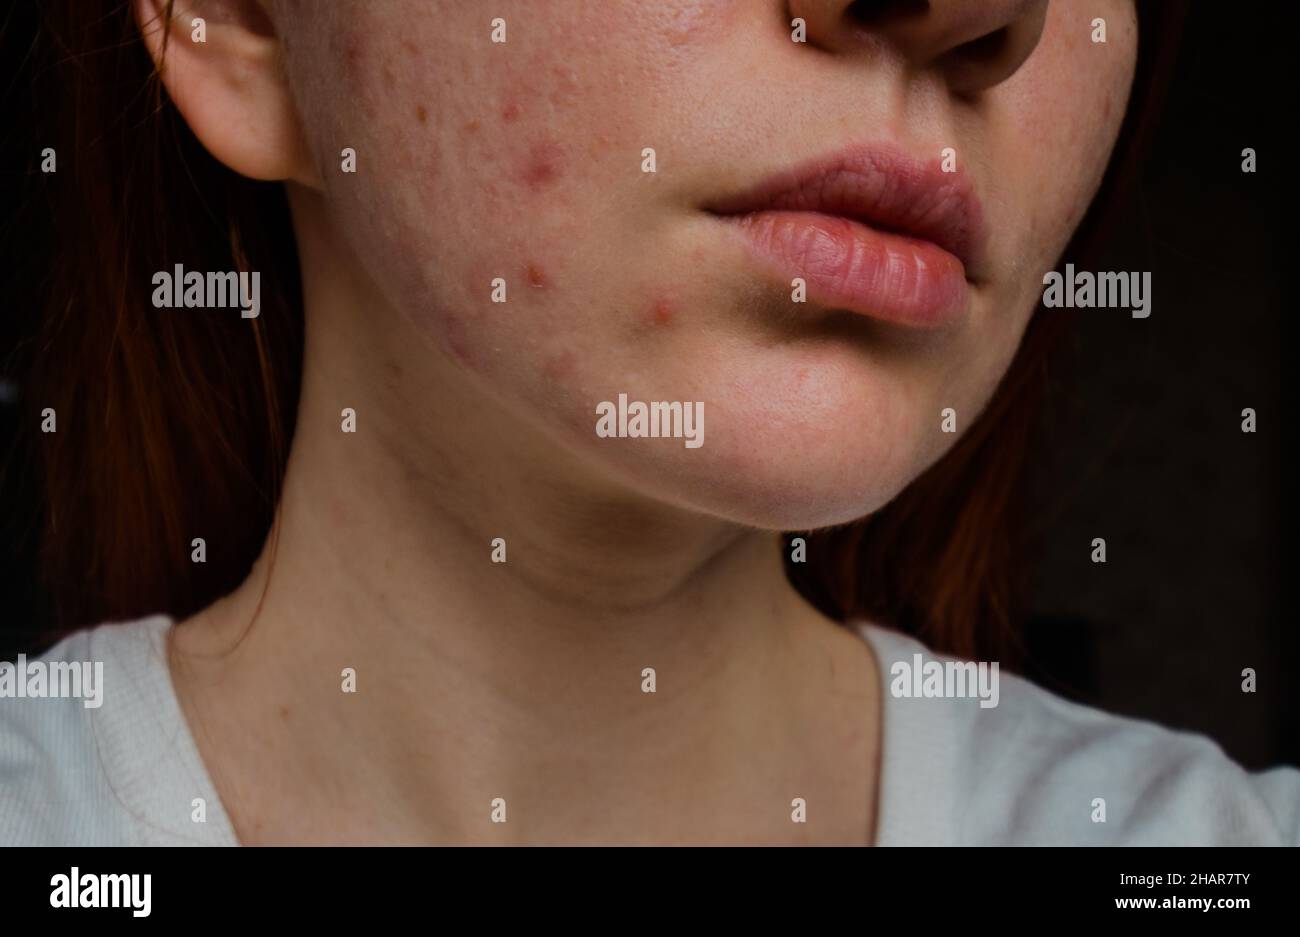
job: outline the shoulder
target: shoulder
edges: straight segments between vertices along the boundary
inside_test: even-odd
[[[71,635],[41,655],[0,664],[0,845],[119,845],[169,840],[156,826],[159,820],[183,830],[188,801],[159,813],[157,795],[174,784],[172,748],[183,726],[171,687],[165,648],[169,619],[157,616],[130,623],[104,625]]]
[[[1286,767],[1253,774],[1236,765],[1211,739],[1071,703],[1015,675],[985,673],[984,703],[972,692],[961,698],[896,695],[906,679],[915,680],[918,665],[956,663],[903,636],[863,626],[881,664],[885,715],[884,773],[926,771],[928,778],[882,778],[882,791],[896,798],[927,796],[943,816],[930,832],[950,842],[972,844],[1164,845],[1300,845],[1300,771]],[[903,763],[889,766],[891,737]],[[961,684],[950,680],[948,690]]]

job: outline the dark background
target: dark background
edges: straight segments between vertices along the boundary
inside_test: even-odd
[[[1031,508],[1032,613],[1026,627],[1030,675],[1056,691],[1112,711],[1209,734],[1248,767],[1300,762],[1300,651],[1284,594],[1284,438],[1290,423],[1282,407],[1283,280],[1293,272],[1281,243],[1294,153],[1282,145],[1281,129],[1295,122],[1294,83],[1286,76],[1293,18],[1283,4],[1251,4],[1248,17],[1232,5],[1192,3],[1173,75],[1135,195],[1126,201],[1098,270],[1152,271],[1152,315],[1137,321],[1125,310],[1077,310],[1053,362],[1053,377],[1025,492]],[[27,510],[37,490],[28,468],[0,464],[0,657],[9,656],[17,634],[47,613],[34,583],[35,544]],[[11,223],[39,142],[21,137],[22,121],[5,121],[0,257],[10,258],[23,232]],[[39,418],[21,399],[21,379],[11,363],[24,315],[0,315],[0,459],[10,451],[19,421]],[[14,74],[34,19],[22,1],[0,15],[3,106],[31,106]],[[0,286],[11,303],[33,303],[38,276],[0,260]],[[1258,172],[1241,173],[1241,150],[1249,145],[1257,151]],[[1256,669],[1258,693],[1241,693],[1241,669]],[[1241,433],[1241,409],[1257,411],[1257,433]],[[1107,540],[1107,563],[1091,562],[1093,537]]]
[[[1209,734],[1244,765],[1300,764],[1300,656],[1284,588],[1284,507],[1289,500],[1282,448],[1291,417],[1282,407],[1283,333],[1283,283],[1295,270],[1285,257],[1283,218],[1291,210],[1292,174],[1279,132],[1295,122],[1294,79],[1285,74],[1293,25],[1285,4],[1253,4],[1247,18],[1237,6],[1194,2],[1186,19],[1178,59],[1134,198],[1126,200],[1098,270],[1151,270],[1153,302],[1150,318],[1137,321],[1124,310],[1076,310],[1054,362],[1052,388],[1044,408],[1029,490],[1035,563],[1028,635],[1036,679],[1103,708]],[[1240,692],[1244,667],[1257,672],[1257,694]],[[1241,432],[1243,407],[1257,411],[1257,433]],[[1257,172],[1240,171],[1245,146],[1257,150]],[[1106,539],[1107,563],[1091,562],[1094,537]]]

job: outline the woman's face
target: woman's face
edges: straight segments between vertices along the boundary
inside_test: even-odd
[[[446,370],[473,392],[491,396],[604,475],[646,495],[759,527],[803,529],[851,520],[882,506],[952,444],[942,413],[952,407],[958,432],[970,426],[1010,362],[1042,285],[1097,188],[1125,110],[1137,43],[1132,0],[1068,3],[931,0],[930,4],[773,0],[503,0],[487,6],[455,0],[337,0],[323,10],[285,0],[271,3],[277,29],[288,44],[288,71],[333,222],[383,300],[367,316],[403,315],[429,343],[404,349],[405,365]],[[703,445],[690,447],[680,438],[605,438],[596,433],[598,403],[628,401],[703,402]],[[356,150],[357,172],[341,172],[342,148]],[[792,41],[792,16],[806,23],[806,43]],[[505,42],[493,42],[495,16],[505,22]],[[1105,19],[1105,43],[1093,42],[1096,18]],[[796,276],[804,281],[806,302],[793,302]],[[496,277],[505,282],[505,303],[493,302]]]

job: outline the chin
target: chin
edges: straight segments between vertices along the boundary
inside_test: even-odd
[[[667,440],[614,440],[610,442],[654,444],[639,451],[630,447],[606,450],[604,456],[616,455],[616,471],[636,490],[652,498],[749,527],[773,530],[809,530],[852,522],[885,506],[941,453],[941,447],[928,445],[915,420],[871,420],[863,408],[828,409],[824,404],[814,414],[801,414],[797,408],[755,409],[729,419],[714,406],[703,447],[691,450]]]

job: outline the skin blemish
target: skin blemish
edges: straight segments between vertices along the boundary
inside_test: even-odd
[[[518,103],[514,101],[509,101],[502,107],[500,116],[503,122],[510,123],[518,120],[522,112]]]
[[[395,77],[393,71],[389,66],[385,65],[382,70],[382,74],[384,82],[387,88],[392,89],[395,84]]]
[[[661,298],[654,303],[649,312],[647,318],[648,324],[657,328],[665,328],[672,324],[676,313],[668,300]]]
[[[347,69],[354,74],[359,72],[364,54],[364,43],[363,34],[355,32],[346,36],[343,49],[344,58]]]
[[[546,378],[553,383],[559,383],[573,372],[576,359],[572,351],[566,350],[546,358],[543,365],[543,373]]]
[[[475,362],[473,354],[467,341],[465,326],[461,320],[449,314],[445,316],[443,322],[444,338],[447,348],[457,360],[468,366],[473,366]]]
[[[420,124],[427,124],[428,114],[427,109],[422,105],[418,105],[416,109],[416,115],[417,119]]]
[[[544,270],[540,266],[535,263],[528,263],[526,270],[526,275],[527,281],[531,287],[539,289],[545,288],[548,284],[548,280]]]
[[[530,189],[538,191],[553,183],[561,174],[561,165],[562,151],[560,146],[553,142],[544,142],[533,145],[519,172],[519,178]]]
[[[473,119],[465,123],[464,130],[467,133],[476,133],[481,127],[481,122],[477,119]]]

